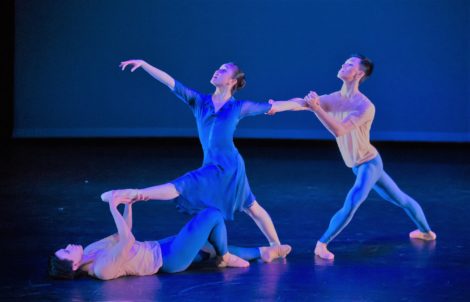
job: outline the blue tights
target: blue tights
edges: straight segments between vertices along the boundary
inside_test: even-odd
[[[347,196],[343,206],[332,218],[327,230],[320,239],[320,242],[328,244],[332,240],[348,225],[358,208],[365,200],[372,188],[384,199],[397,206],[401,207],[416,225],[420,231],[425,232],[431,231],[420,205],[412,198],[400,190],[396,184],[383,169],[383,163],[379,154],[373,159],[352,168],[356,176],[356,180],[353,186]]]
[[[216,209],[209,208],[200,212],[185,225],[177,235],[166,238],[159,241],[161,247],[163,264],[161,270],[162,272],[173,273],[183,271],[193,263],[204,261],[212,254],[221,256],[228,252],[238,256],[248,261],[260,258],[260,253],[259,248],[249,248],[227,245],[227,235],[226,228],[222,213]]]
[[[214,248],[217,255],[221,256],[228,252],[227,239],[227,234],[225,224],[222,213],[216,209],[209,208],[201,211],[186,224],[177,235],[163,240],[159,241],[161,248],[163,265],[160,271],[171,273],[183,271],[188,268],[196,257],[203,246],[209,241]]]

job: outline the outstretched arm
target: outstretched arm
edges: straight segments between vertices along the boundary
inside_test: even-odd
[[[130,221],[125,219],[121,214],[117,208],[118,204],[114,199],[109,202],[109,207],[110,211],[115,223],[118,233],[118,243],[116,246],[118,250],[130,248],[135,242],[135,238],[131,231],[132,221],[132,216],[129,211],[129,207],[130,206],[126,205],[127,212],[126,210],[126,218],[129,219],[130,217]],[[129,221],[131,225],[129,227]]]
[[[271,110],[266,114],[273,115],[278,112],[287,111],[293,111],[310,110],[305,100],[301,98],[293,98],[286,101],[275,101],[271,99],[270,98],[269,103],[273,105],[272,106]]]
[[[170,75],[163,71],[151,65],[143,60],[127,60],[129,61],[125,61],[121,62],[119,66],[124,70],[128,65],[132,65],[131,72],[133,72],[140,67],[142,68],[149,74],[156,79],[173,90],[175,86],[175,81]]]
[[[125,206],[123,216],[126,223],[130,231],[132,231],[132,224],[133,220],[132,213],[132,204],[134,203],[126,203]]]

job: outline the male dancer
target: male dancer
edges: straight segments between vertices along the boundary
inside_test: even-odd
[[[314,253],[322,258],[332,260],[335,256],[326,247],[348,224],[361,204],[365,201],[369,193],[373,189],[384,199],[404,209],[408,215],[419,229],[410,232],[409,237],[425,240],[436,240],[436,234],[431,231],[420,205],[412,198],[400,190],[396,184],[384,170],[381,158],[375,147],[370,144],[369,137],[370,129],[374,118],[375,108],[372,102],[363,94],[359,90],[359,85],[371,75],[374,66],[371,60],[362,55],[356,54],[346,60],[338,72],[337,77],[344,82],[340,90],[327,95],[318,96],[315,92],[310,92],[304,99],[306,104],[315,114],[320,121],[335,137],[342,156],[347,166],[351,168],[356,176],[356,181],[347,196],[344,205],[332,218],[328,228],[316,245]],[[282,102],[276,108],[299,110],[300,99],[296,98],[286,102]],[[273,114],[278,111],[271,110],[268,114]]]

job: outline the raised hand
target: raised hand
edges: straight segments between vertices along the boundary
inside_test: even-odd
[[[123,70],[129,65],[133,66],[132,67],[130,71],[133,72],[137,69],[140,68],[144,63],[145,65],[145,61],[141,60],[127,60],[129,61],[124,61],[120,63],[119,67]]]

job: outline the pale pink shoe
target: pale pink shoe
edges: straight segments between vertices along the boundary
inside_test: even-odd
[[[228,267],[237,267],[241,268],[248,267],[250,266],[249,262],[235,255],[228,253],[222,257],[221,256],[217,265],[219,268]]]
[[[121,203],[131,203],[140,200],[144,200],[143,195],[139,190],[135,189],[125,189],[121,190],[115,190],[104,192],[101,196],[101,200],[105,202],[108,202],[114,199],[119,199],[117,200]]]
[[[290,253],[292,249],[290,245],[275,245],[277,246],[264,247],[260,248],[260,253],[261,259],[265,262],[271,262],[276,259],[279,258],[284,258]]]
[[[434,232],[430,231],[426,233],[422,232],[418,229],[409,233],[409,237],[411,238],[424,240],[429,241],[431,241],[436,240],[437,236]]]

